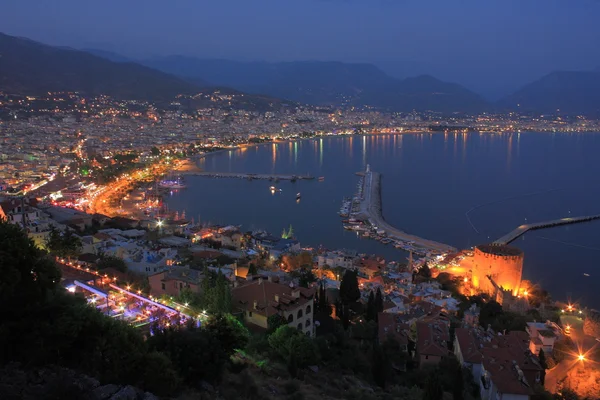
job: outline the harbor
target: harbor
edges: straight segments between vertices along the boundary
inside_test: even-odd
[[[381,189],[381,174],[370,170],[369,164],[367,167],[366,172],[357,174],[361,177],[357,186],[357,194],[351,199],[345,199],[340,210],[340,216],[346,218],[344,228],[348,230],[355,230],[364,237],[378,240],[384,244],[392,244],[397,248],[423,255],[437,255],[451,253],[458,251],[454,247],[416,236],[405,232],[392,226],[385,221],[382,212]]]

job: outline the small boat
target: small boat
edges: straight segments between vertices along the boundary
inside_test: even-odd
[[[279,193],[282,193],[282,189],[279,189]]]
[[[301,198],[301,194],[299,191],[296,196],[296,199],[300,199]]]
[[[589,277],[590,277],[590,274],[586,273],[583,273],[584,276]]]
[[[319,183],[320,182],[323,182],[325,179],[326,178],[322,176],[318,178]]]
[[[275,191],[276,188],[274,186],[270,186],[270,190],[273,191]]]

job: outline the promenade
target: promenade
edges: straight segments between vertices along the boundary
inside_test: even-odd
[[[405,232],[392,226],[386,222],[382,214],[381,189],[381,174],[373,171],[368,171],[364,173],[364,182],[363,195],[360,205],[360,217],[364,220],[366,220],[378,230],[383,230],[389,238],[407,242],[413,242],[416,246],[424,248],[431,251],[446,253],[456,252],[457,250],[451,246],[412,235]]]
[[[527,232],[527,231],[541,229],[557,226],[571,224],[586,222],[598,219],[600,219],[600,214],[588,216],[570,217],[536,223],[521,225],[512,231],[503,236],[494,242],[494,244],[504,245],[508,244]]]

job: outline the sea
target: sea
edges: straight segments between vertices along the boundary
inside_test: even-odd
[[[171,210],[186,211],[186,218],[205,223],[240,226],[243,231],[262,229],[278,234],[291,228],[304,247],[355,250],[362,253],[383,255],[386,259],[406,262],[407,253],[343,229],[342,219],[338,214],[343,198],[355,194],[359,178],[356,174],[368,167],[382,174],[382,196],[383,214],[387,221],[399,229],[462,249],[494,241],[522,224],[571,217],[600,214],[600,134],[591,133],[440,133],[327,136],[320,138],[267,144],[211,154],[196,161],[204,171],[312,175],[315,180],[275,181],[189,176],[185,177],[187,188],[170,194],[165,201]],[[548,290],[556,300],[576,302],[584,306],[600,308],[600,220],[528,232],[513,242],[525,255],[523,278]]]

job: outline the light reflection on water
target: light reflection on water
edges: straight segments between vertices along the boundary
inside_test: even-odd
[[[186,210],[188,215],[202,215],[211,222],[243,224],[245,229],[265,228],[276,234],[292,223],[301,242],[310,245],[323,244],[330,248],[347,247],[370,253],[375,252],[402,260],[406,256],[392,247],[357,238],[355,233],[343,230],[337,212],[343,197],[354,193],[358,179],[354,172],[363,171],[367,163],[383,174],[383,213],[390,223],[404,230],[458,247],[470,246],[500,237],[525,221],[539,221],[564,217],[569,210],[574,215],[600,214],[600,187],[596,175],[600,168],[600,135],[514,133],[510,134],[468,134],[451,132],[435,134],[378,135],[336,138],[329,137],[299,141],[293,144],[270,144],[208,157],[200,162],[201,168],[212,171],[301,174],[325,177],[325,181],[278,182],[276,186],[283,189],[282,195],[270,196],[270,182],[186,177],[189,188],[168,199],[171,209]],[[600,223],[595,222],[528,233],[514,244],[525,251],[525,278],[539,282],[558,298],[564,298],[566,292],[582,293],[600,307],[600,295],[588,287],[600,284],[599,253],[591,248],[600,248],[599,237]],[[473,207],[487,203],[469,215],[480,234],[469,225],[465,213]],[[560,189],[531,197],[524,194]],[[302,202],[296,203],[295,194],[302,191]],[[585,247],[573,247],[574,243]]]

